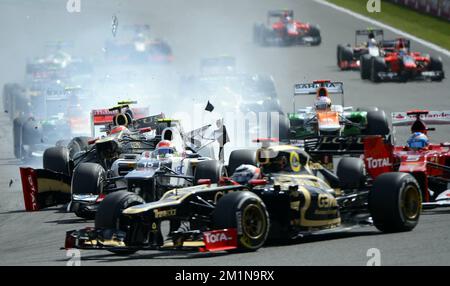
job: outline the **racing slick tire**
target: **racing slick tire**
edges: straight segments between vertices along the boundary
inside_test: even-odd
[[[78,136],[80,137],[75,137],[71,140],[70,141],[67,146],[68,146],[70,158],[73,158],[75,154],[86,149],[89,145],[89,140],[93,139],[92,138],[87,136]]]
[[[309,30],[306,36],[308,36],[314,38],[314,40],[309,44],[312,46],[317,46],[321,44],[322,40],[320,31],[319,27],[311,25]]]
[[[365,111],[366,112],[370,112],[377,111],[380,109],[377,107],[373,106],[370,106],[366,107],[360,107],[356,108],[356,111],[361,112]]]
[[[387,67],[385,61],[383,57],[372,57],[371,62],[371,66],[370,79],[371,81],[376,83],[381,82],[381,79],[379,75],[379,72],[385,72],[387,71]]]
[[[396,232],[411,231],[417,224],[420,216],[422,199],[420,188],[414,177],[407,173],[395,172],[391,172],[382,174],[376,178],[372,189],[369,193],[368,202],[369,208],[375,227],[381,231],[386,232]]]
[[[49,170],[67,175],[71,175],[70,164],[69,151],[66,147],[59,146],[53,147],[48,148],[44,151],[43,158],[43,168]]]
[[[235,192],[229,193],[220,198],[214,211],[212,221],[215,229],[237,228],[238,236],[238,251],[255,251],[264,245],[269,233],[270,225],[269,216],[264,203],[256,194],[246,191],[239,191]]]
[[[26,122],[28,118],[23,116],[14,119],[13,122],[13,140],[14,154],[15,158],[20,159],[23,157],[23,148],[22,150],[23,143],[22,132],[24,123]]]
[[[344,46],[340,44],[337,47],[337,65],[340,69],[341,57],[341,50],[342,50]]]
[[[433,57],[430,57],[429,71],[439,71],[443,73],[443,66],[442,61],[441,59]],[[431,80],[441,82],[444,77],[444,75],[443,74],[440,76],[434,77],[433,76]]]
[[[208,179],[213,183],[218,183],[220,179],[222,176],[226,176],[226,171],[223,165],[220,161],[216,160],[207,160],[199,162],[198,162],[195,168],[194,175],[194,184],[197,184],[198,180],[203,179]]]
[[[364,132],[365,135],[386,135],[390,134],[390,132],[389,123],[385,113],[383,110],[378,110],[376,111],[368,111],[367,114],[367,127],[365,131]]]
[[[100,204],[97,211],[95,218],[95,229],[117,229],[122,231],[126,231],[128,226],[126,219],[123,217],[121,217],[122,211],[127,208],[135,205],[144,204],[145,202],[141,197],[134,193],[129,192],[125,191],[117,191],[106,196],[104,200]],[[128,249],[116,249],[112,250],[107,250],[113,253],[123,255],[127,255],[135,253],[138,250]]]
[[[244,164],[256,166],[257,165],[256,150],[243,149],[241,150],[233,150],[230,155],[229,157],[228,170],[228,175],[230,175],[231,176],[238,167]]]
[[[80,163],[75,169],[73,173],[71,185],[71,195],[80,195],[87,194],[98,195],[102,193],[104,181],[106,180],[106,173],[104,169],[100,164],[92,163]],[[78,203],[74,203],[71,208],[74,212],[76,216],[86,219],[94,219],[94,212],[87,210],[81,205]]]
[[[367,54],[365,54],[360,57],[360,75],[362,80],[365,80],[370,78],[371,66],[371,55]]]
[[[337,166],[337,175],[339,179],[342,188],[357,189],[363,186],[366,180],[366,174],[364,162],[361,159],[352,157],[343,157],[339,162]]]
[[[347,67],[343,67],[340,63],[344,61],[349,62],[353,61],[354,54],[352,48],[348,46],[339,45],[338,48],[338,65],[341,70],[346,70],[350,69]]]
[[[42,125],[32,117],[21,116],[14,119],[13,124],[13,136],[14,154],[17,159],[28,159],[32,150],[26,150],[23,145],[28,145],[31,149],[33,145],[41,143],[43,134]]]

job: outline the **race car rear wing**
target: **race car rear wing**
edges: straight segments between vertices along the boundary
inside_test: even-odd
[[[450,110],[442,111],[432,111],[412,110],[414,111],[402,112],[394,112],[391,114],[392,118],[392,126],[411,126],[417,120],[417,116],[420,116],[420,119],[423,123],[431,125],[450,125]]]
[[[268,18],[273,17],[280,17],[286,15],[292,18],[294,14],[293,10],[270,10],[269,12],[268,10],[267,16]]]
[[[381,47],[385,49],[392,50],[394,50],[396,45],[400,39],[394,39],[396,40],[383,40],[381,43]],[[401,39],[403,42],[403,43],[409,52],[411,44],[410,40],[406,39]]]
[[[107,109],[95,109],[91,111],[91,130],[92,136],[96,137],[95,136],[95,127],[98,126],[105,126],[113,123],[113,117],[117,114],[117,110],[112,110],[105,108]],[[149,108],[148,107],[145,107],[141,108],[131,108],[132,111],[134,116],[134,119],[141,119],[146,117],[149,112]]]
[[[343,88],[343,84],[342,82],[320,81],[315,81],[312,83],[300,83],[295,85],[294,88],[294,95],[311,95],[316,94],[318,89],[321,87],[325,87],[327,90],[329,94],[343,94],[344,92]]]
[[[325,88],[328,94],[342,94],[342,106],[344,106],[344,93],[343,82],[332,82],[328,80],[318,80],[311,83],[299,83],[294,85],[294,95],[293,102],[294,112],[296,112],[295,103],[295,97],[301,95],[313,95],[317,94],[318,90],[321,88]]]
[[[376,36],[380,35],[380,36],[384,35],[384,31],[381,29],[364,29],[362,30],[356,30],[355,34],[358,36],[363,36],[361,35],[367,36],[371,33],[372,33]]]
[[[356,30],[355,33],[355,46],[358,45],[358,37],[362,36],[366,36],[366,37],[372,33],[376,37],[381,37],[381,41],[384,42],[384,31],[381,29],[365,29],[361,30]]]

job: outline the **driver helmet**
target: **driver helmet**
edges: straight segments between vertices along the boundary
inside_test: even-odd
[[[317,110],[327,110],[331,108],[331,100],[329,97],[323,96],[317,97],[314,103],[316,111]]]
[[[396,50],[401,54],[406,54],[408,52],[405,41],[402,39],[398,39],[395,44],[395,50]]]
[[[407,140],[408,147],[414,150],[419,150],[425,148],[429,145],[429,140],[427,136],[424,133],[420,132],[414,132],[411,137]]]
[[[260,168],[257,167],[252,165],[243,164],[238,167],[235,171],[231,177],[232,180],[242,185],[248,184],[251,180],[257,179],[261,178],[261,172]]]
[[[157,145],[155,149],[155,155],[161,157],[168,157],[173,155],[174,153],[175,155],[175,149],[171,141],[167,140],[161,140]]]

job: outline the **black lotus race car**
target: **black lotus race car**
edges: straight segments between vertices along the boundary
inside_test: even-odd
[[[111,194],[100,203],[95,222],[95,228],[67,231],[64,248],[97,249],[106,249],[112,252],[125,254],[147,249],[170,249],[191,248],[202,251],[215,251],[228,250],[253,251],[263,246],[268,239],[291,239],[307,235],[340,231],[353,227],[372,224],[384,232],[411,231],[418,222],[421,210],[421,196],[417,182],[412,176],[404,173],[385,173],[373,181],[366,179],[362,160],[355,158],[345,158],[340,161],[336,174],[332,173],[313,161],[302,149],[288,145],[270,146],[270,140],[261,140],[264,146],[257,151],[237,150],[230,154],[228,172],[238,174],[243,164],[259,165],[263,177],[238,184],[232,178],[224,178],[216,185],[207,180],[199,181],[200,185],[168,191],[159,201],[148,203],[135,194],[122,191]],[[162,221],[169,221],[170,229],[166,236]]]
[[[253,27],[253,41],[257,44],[262,46],[279,45],[307,45],[316,46],[321,44],[321,36],[319,27],[308,23],[304,23],[293,19],[295,13],[291,10],[272,10],[267,13],[267,24],[255,24]]]

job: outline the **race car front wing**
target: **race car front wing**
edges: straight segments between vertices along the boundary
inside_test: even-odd
[[[126,245],[126,233],[120,230],[102,229],[97,229],[89,227],[79,230],[66,231],[65,243],[63,249],[71,249],[73,248],[91,250],[96,250],[103,249],[117,252],[131,250],[129,251],[146,250],[168,250],[172,249],[185,250],[195,250],[201,252],[226,251],[238,248],[238,240],[237,229],[233,228],[212,230],[211,231],[197,232],[202,239],[194,240],[188,239],[194,232],[190,231],[173,235],[171,239],[166,241],[162,244],[149,243],[144,245],[132,246]]]

